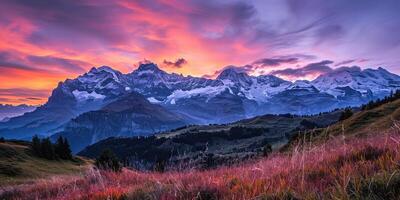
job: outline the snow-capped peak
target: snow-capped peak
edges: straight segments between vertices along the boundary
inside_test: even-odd
[[[228,66],[230,67],[227,67],[221,72],[217,78],[219,80],[228,80],[234,83],[234,84],[238,84],[246,87],[252,84],[253,82],[251,77],[245,72],[236,67],[232,66]]]
[[[310,81],[304,80],[296,80],[295,82],[288,87],[286,88],[291,90],[295,89],[299,89],[311,91],[318,91],[313,85]]]
[[[343,67],[336,69],[329,73],[320,76],[311,83],[320,90],[336,96],[338,95],[337,89],[347,87],[360,92],[365,96],[371,92],[375,95],[381,96],[381,93],[389,93],[400,85],[400,76],[391,73],[387,71],[382,68],[374,69],[368,69],[362,70],[358,67]]]
[[[157,65],[153,63],[143,63],[145,64],[140,64],[136,71],[142,72],[146,71],[157,72],[159,72],[163,70],[159,69]]]

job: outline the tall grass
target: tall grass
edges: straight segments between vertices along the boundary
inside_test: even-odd
[[[58,177],[48,180],[40,180],[33,184],[4,188],[0,193],[0,198],[11,199],[161,199],[165,200],[174,199],[295,199],[398,199],[400,195],[400,134],[396,132],[386,134],[372,135],[361,138],[353,138],[337,137],[324,144],[313,145],[304,141],[302,146],[295,147],[291,153],[276,153],[267,158],[254,162],[232,167],[221,167],[213,170],[199,171],[194,170],[182,172],[175,171],[163,173],[151,172],[141,172],[125,169],[120,173],[115,173],[91,169],[80,176]]]

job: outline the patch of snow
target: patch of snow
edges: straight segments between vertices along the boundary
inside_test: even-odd
[[[130,91],[132,89],[129,87],[125,87],[125,91]]]
[[[197,88],[190,90],[185,91],[180,89],[176,90],[170,95],[166,98],[168,103],[169,101],[171,104],[175,104],[176,99],[189,98],[193,97],[194,96],[204,96],[208,98],[206,99],[209,99],[225,91],[228,88],[225,86],[215,86],[217,87],[209,86],[205,86],[207,87]]]
[[[85,101],[90,99],[91,100],[101,100],[105,98],[105,96],[97,93],[94,91],[93,91],[90,93],[89,93],[86,91],[73,90],[72,93],[77,101]]]
[[[138,76],[140,76],[144,74],[150,74],[155,72],[152,70],[148,70],[150,69],[146,70],[140,71],[136,74],[138,74]]]
[[[100,71],[104,71],[109,73],[112,74],[113,78],[116,82],[120,82],[120,81],[114,70],[106,66],[104,66],[97,69]]]
[[[162,102],[153,97],[149,97],[149,98],[146,99],[151,103],[156,104],[160,103]]]

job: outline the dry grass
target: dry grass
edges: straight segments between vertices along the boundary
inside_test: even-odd
[[[249,163],[234,167],[222,167],[214,170],[158,173],[152,172],[141,172],[125,169],[120,174],[89,169],[84,176],[56,177],[49,180],[41,180],[29,185],[11,187],[4,190],[1,197],[8,199],[160,199],[173,199],[254,199],[395,199],[400,196],[400,135],[396,133],[375,135],[362,138],[347,139],[340,137],[321,145],[311,145],[294,148],[290,154],[277,154],[254,163]]]

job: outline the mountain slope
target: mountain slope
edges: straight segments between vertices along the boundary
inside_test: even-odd
[[[142,169],[150,169],[159,161],[167,162],[170,166],[177,166],[194,165],[189,167],[202,167],[206,161],[208,156],[215,156],[215,165],[226,164],[262,155],[264,150],[267,146],[272,145],[272,149],[278,149],[287,142],[290,137],[299,131],[317,128],[318,127],[324,127],[337,121],[340,115],[340,111],[308,117],[285,115],[267,115],[239,121],[234,123],[224,125],[194,126],[184,127],[147,137],[117,138],[110,138],[99,142],[85,148],[85,149],[78,154],[92,158],[96,157],[105,149],[110,149],[114,152],[127,163],[134,167]]]
[[[36,108],[36,106],[32,106],[23,104],[14,106],[12,105],[4,104],[0,104],[0,122],[4,122],[9,120],[10,118],[22,115],[25,113],[34,111]]]
[[[134,93],[127,94],[112,102],[97,111],[93,111],[82,114],[72,120],[65,125],[64,130],[52,136],[53,141],[60,136],[67,138],[70,142],[73,152],[77,152],[87,146],[105,138],[116,136],[124,137],[140,135],[147,135],[153,133],[175,128],[189,123],[188,119],[182,117],[167,110],[161,106],[152,104],[141,95],[133,92]]]
[[[341,136],[344,138],[355,138],[364,137],[373,134],[381,134],[397,132],[399,128],[400,112],[400,99],[396,97],[396,99],[371,109],[366,109],[356,112],[349,118],[331,125],[325,128],[318,128],[311,131],[306,131],[293,135],[287,145],[281,150],[285,151],[297,146],[305,141],[315,143],[323,143],[329,141],[332,137]]]
[[[89,164],[88,162],[79,158],[75,158],[75,161],[68,161],[48,160],[34,156],[33,152],[30,148],[30,142],[14,141],[6,141],[4,142],[0,142],[0,187],[4,185],[10,186],[8,185],[26,182],[32,179],[44,178],[53,175],[57,175],[78,174],[84,171]]]

